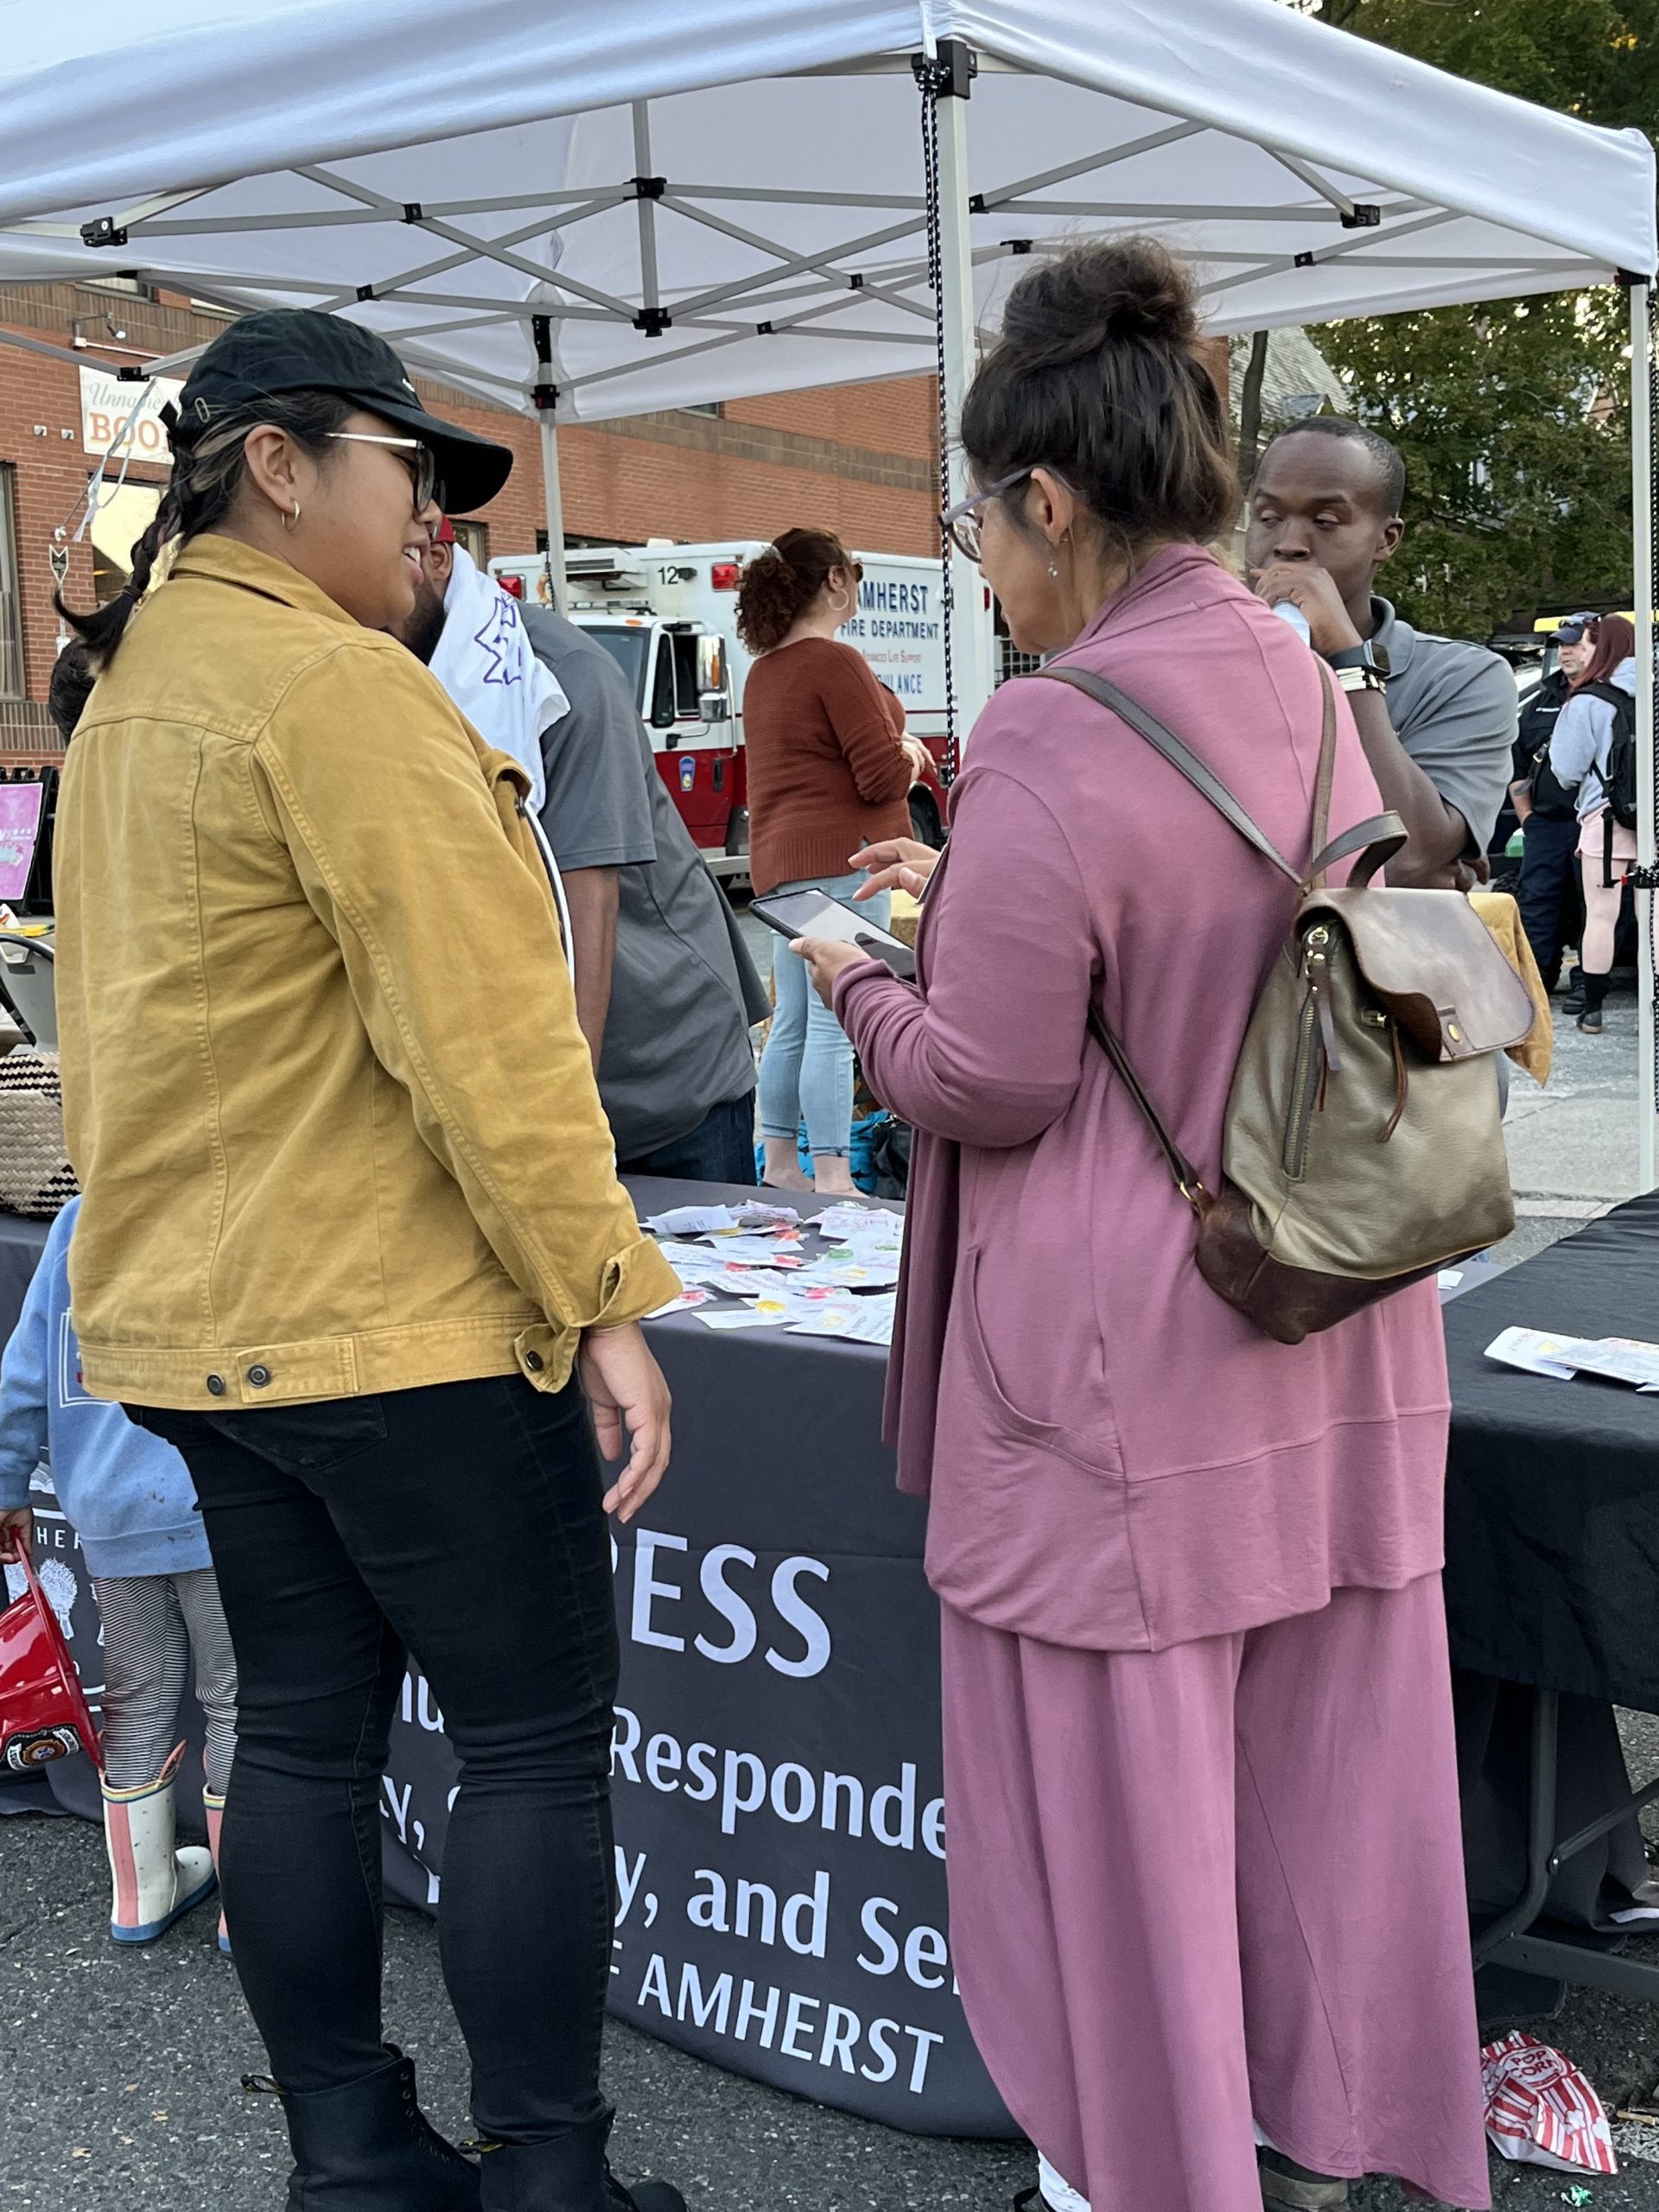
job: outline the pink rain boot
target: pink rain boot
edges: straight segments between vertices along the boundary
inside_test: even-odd
[[[153,1942],[214,1890],[216,1880],[211,1852],[200,1847],[175,1847],[175,1782],[185,1746],[175,1748],[156,1780],[135,1789],[119,1789],[101,1783],[106,1845],[113,1881],[111,1936],[118,1942],[141,1944]]]
[[[221,1827],[226,1800],[223,1795],[204,1787],[203,1802],[210,1850],[215,1872],[219,1869]],[[231,1955],[232,1949],[225,1913],[221,1910],[218,1931],[218,1948],[226,1956]]]

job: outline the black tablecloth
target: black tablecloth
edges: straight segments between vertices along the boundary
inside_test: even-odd
[[[609,1994],[613,2013],[726,2068],[913,2133],[995,2136],[1016,2133],[976,2054],[950,1981],[943,1849],[938,1607],[923,1575],[924,1508],[898,1491],[879,1424],[887,1356],[878,1348],[768,1330],[714,1333],[688,1311],[647,1325],[674,1395],[674,1459],[669,1478],[633,1525],[614,1529],[616,1614],[623,1655],[613,1796],[620,1904]],[[437,1905],[455,1761],[429,1685],[411,1663],[393,1731],[381,1808],[388,1892],[428,1910]],[[99,1621],[73,1534],[52,1501],[39,1501],[37,1548],[73,1577],[72,1649],[96,1699]],[[10,1331],[45,1230],[0,1217],[0,1340]],[[753,1198],[754,1192],[645,1179],[629,1183],[641,1213]],[[77,1758],[48,1770],[60,1803],[96,1818],[96,1776]],[[199,1716],[188,1701],[181,1729],[199,1742]]]
[[[1477,1674],[1659,1712],[1659,1397],[1642,1396],[1628,1385],[1581,1376],[1570,1382],[1531,1376],[1485,1358],[1484,1349],[1505,1326],[1521,1325],[1580,1336],[1619,1335],[1659,1343],[1659,1194],[1643,1196],[1447,1306],[1445,1315],[1453,1408],[1447,1487],[1447,1609],[1454,1663]]]

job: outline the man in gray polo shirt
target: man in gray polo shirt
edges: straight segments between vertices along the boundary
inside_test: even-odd
[[[1481,864],[1510,779],[1518,701],[1512,675],[1500,657],[1475,644],[1417,632],[1373,588],[1374,579],[1402,540],[1405,471],[1399,453],[1378,435],[1342,417],[1316,416],[1274,440],[1263,454],[1252,484],[1246,557],[1255,589],[1271,604],[1287,600],[1302,610],[1313,650],[1325,657],[1349,697],[1357,728],[1383,800],[1406,823],[1409,842],[1388,870],[1389,880],[1402,886],[1468,887]]]
[[[617,662],[582,630],[548,610],[518,609],[531,650],[550,670],[569,707],[539,738],[546,792],[541,819],[560,871],[570,913],[578,1017],[588,1042],[622,1172],[753,1185],[755,1067],[748,1029],[771,1009],[723,894],[706,868],[657,771],[649,738]],[[443,638],[454,556],[448,533],[437,533],[425,555],[423,587],[403,641],[429,664]]]
[[[544,608],[523,609],[526,636],[570,702],[570,711],[542,735],[546,795],[542,820],[563,879],[575,935],[578,1014],[595,1055],[601,1101],[613,1127],[621,1172],[753,1185],[755,1068],[748,1029],[771,1009],[723,893],[707,869],[657,769],[649,738],[620,668],[604,647],[572,623]]]

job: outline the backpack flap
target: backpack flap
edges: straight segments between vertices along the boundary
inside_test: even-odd
[[[1463,893],[1457,891],[1352,887],[1311,891],[1299,906],[1295,927],[1298,938],[1317,915],[1338,920],[1351,947],[1364,986],[1427,1058],[1438,1061],[1457,1060],[1508,1049],[1530,1033],[1535,1014],[1528,991]]]

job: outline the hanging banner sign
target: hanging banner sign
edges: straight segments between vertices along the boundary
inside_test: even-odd
[[[170,459],[165,427],[160,419],[160,410],[169,401],[176,405],[184,385],[181,380],[159,378],[143,385],[121,381],[114,372],[85,365],[79,368],[83,449],[88,455],[99,456],[109,453],[135,407],[139,408],[117,456],[166,467]]]
[[[26,895],[40,833],[45,786],[39,781],[0,785],[0,899],[22,900]]]

